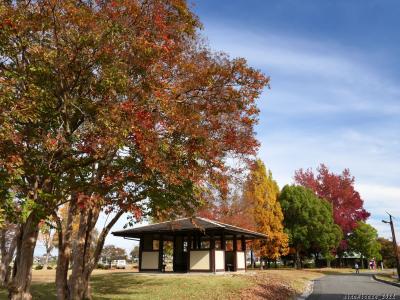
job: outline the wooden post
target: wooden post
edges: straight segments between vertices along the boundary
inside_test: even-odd
[[[176,254],[178,250],[177,251],[176,242],[176,234],[174,234],[173,237],[173,272],[174,272],[178,271],[176,269]]]
[[[188,236],[188,240],[187,255],[187,272],[191,271],[190,270],[190,251],[192,246],[192,242],[191,235],[189,232]]]
[[[233,237],[233,271],[237,271],[237,239],[235,234]]]
[[[139,246],[139,267],[138,265],[139,272],[142,271],[142,267],[141,269],[142,263],[142,254],[143,250],[144,238],[143,236],[140,237]]]
[[[246,243],[244,236],[242,236],[241,239],[242,247],[242,251],[244,251],[245,266],[245,270],[247,270],[247,262]]]
[[[210,267],[211,271],[215,273],[216,272],[215,265],[215,241],[214,236],[213,234],[210,238],[210,257],[211,255]]]
[[[222,233],[221,238],[221,250],[225,251],[224,252],[224,268],[226,272],[227,270],[226,255],[226,250],[225,252],[226,248],[225,237],[224,233]]]
[[[163,270],[163,237],[164,236],[160,235],[159,244],[159,257],[158,268],[161,273]]]

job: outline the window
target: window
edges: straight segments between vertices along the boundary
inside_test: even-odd
[[[219,240],[215,240],[215,249],[217,250],[221,250],[222,249],[221,246],[221,241]]]
[[[242,241],[240,240],[235,241],[237,242],[237,251],[243,251],[242,246]]]
[[[208,240],[204,241],[201,241],[200,249],[209,249],[210,247],[210,241]]]
[[[159,250],[159,244],[160,246],[159,240],[153,240],[152,246],[152,250]]]
[[[153,244],[152,246],[153,240],[151,236],[144,236],[142,242],[143,240],[143,250],[146,251],[151,251],[153,246]]]
[[[226,240],[226,246],[225,250],[228,251],[233,251],[233,241],[231,240]]]

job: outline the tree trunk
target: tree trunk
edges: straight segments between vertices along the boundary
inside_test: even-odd
[[[68,281],[68,271],[69,263],[71,255],[71,245],[73,218],[75,214],[76,210],[76,204],[74,195],[70,202],[68,210],[68,214],[66,226],[63,233],[62,222],[56,214],[55,217],[57,223],[59,244],[58,245],[59,252],[58,256],[56,274],[56,280],[57,300],[64,300],[69,298]]]
[[[9,295],[9,299],[14,300],[26,300],[33,299],[29,291],[31,282],[31,276],[33,261],[33,257],[39,230],[37,215],[33,211],[28,217],[26,222],[21,229],[20,239],[17,245],[17,256],[15,260],[12,280],[8,286]]]
[[[100,209],[96,208],[89,208],[81,211],[77,242],[73,250],[74,252],[72,269],[72,273],[69,279],[69,283],[68,284],[70,292],[70,299],[84,299],[89,282],[89,276],[90,276],[88,268],[90,268],[90,248],[92,241],[93,230],[99,216]]]
[[[17,245],[17,241],[19,237],[19,231],[15,231],[11,241],[7,244],[6,239],[7,241],[7,229],[2,229],[0,238],[1,240],[1,244],[0,248],[1,250],[0,255],[1,253],[0,270],[0,286],[6,287],[8,283],[11,271],[10,264],[14,256],[15,250]]]
[[[98,238],[95,249],[92,255],[88,257],[84,266],[82,269],[83,270],[82,279],[82,288],[78,289],[83,291],[83,299],[92,299],[91,292],[90,281],[90,277],[98,262],[100,258],[102,250],[104,246],[105,240],[108,234],[111,229],[122,215],[125,211],[120,210],[112,219],[107,225],[107,226],[103,228]],[[88,230],[92,231],[94,229],[94,225],[88,224],[89,226]],[[90,245],[90,241],[87,241],[86,245]],[[88,237],[90,235],[85,235]],[[98,212],[97,215],[98,218]]]
[[[361,256],[361,268],[364,269],[364,259],[362,255]]]
[[[329,259],[327,259],[327,267],[330,268],[331,268],[331,260]]]
[[[46,270],[47,270],[48,266],[49,256],[50,256],[50,252],[47,252],[46,250],[45,260],[43,265],[43,269]]]
[[[300,269],[301,268],[301,264],[300,255],[299,251],[296,248],[295,259],[295,265],[296,269]]]

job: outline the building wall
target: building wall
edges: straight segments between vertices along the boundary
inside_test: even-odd
[[[190,270],[196,271],[197,270],[210,270],[210,251],[208,250],[200,251],[190,251]]]
[[[144,251],[142,252],[141,263],[141,269],[144,270],[153,270],[158,269],[159,257],[159,252],[157,251]]]
[[[223,271],[225,270],[225,251],[221,250],[215,250],[215,268],[218,272],[218,270]]]
[[[241,251],[238,251],[236,255],[237,255],[237,269],[245,269],[245,262],[246,264],[245,257],[245,252]]]

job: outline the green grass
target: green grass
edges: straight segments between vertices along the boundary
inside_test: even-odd
[[[133,273],[108,273],[110,274],[95,275],[92,279],[93,298],[101,300],[113,299],[199,299],[199,295],[204,299],[225,299],[233,295],[241,289],[251,286],[252,282],[245,277],[240,276],[226,276],[192,275],[187,276],[166,275],[162,276],[140,275]],[[56,299],[55,288],[54,283],[33,283],[31,289],[33,299],[44,299],[49,300]],[[0,290],[0,299],[6,299],[6,290]]]

